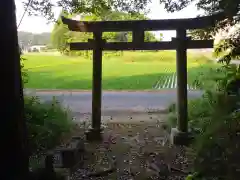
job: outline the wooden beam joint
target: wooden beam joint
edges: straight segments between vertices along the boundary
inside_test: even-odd
[[[145,43],[144,42],[144,31],[143,30],[135,29],[132,33],[132,42],[136,45]]]

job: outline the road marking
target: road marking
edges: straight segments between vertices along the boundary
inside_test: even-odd
[[[174,86],[175,84],[174,88],[177,88],[177,76],[175,74],[174,82]]]
[[[177,87],[177,77],[176,73],[171,74],[173,75],[168,75],[161,77],[162,78],[158,80],[155,86],[153,86],[155,90],[156,89],[176,89]],[[187,85],[187,90],[196,90],[197,88],[197,86],[195,82],[192,86],[188,84]]]
[[[174,88],[175,84],[174,85],[175,74],[175,72],[172,76],[171,82],[172,80],[171,88]]]
[[[156,88],[157,90],[160,85],[160,80],[158,80],[155,86],[155,90]]]
[[[168,83],[167,87],[164,88],[169,88],[171,83],[171,76],[168,76]]]
[[[167,86],[167,80],[165,80],[162,86],[159,86],[159,89],[163,88]],[[166,77],[165,75],[164,77]],[[163,82],[163,81],[162,80],[162,82]]]

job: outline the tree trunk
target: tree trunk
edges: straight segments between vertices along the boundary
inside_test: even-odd
[[[14,0],[0,0],[0,20],[1,25],[0,30],[0,40],[1,46],[0,50],[1,72],[1,78],[2,84],[0,89],[1,103],[1,115],[0,113],[1,121],[1,148],[1,170],[0,179],[7,179],[11,180],[22,179],[27,179],[28,171],[28,159],[26,131],[26,125],[24,117],[24,111],[23,94],[21,74],[20,67],[20,55],[18,43],[17,32],[15,9],[15,5]]]

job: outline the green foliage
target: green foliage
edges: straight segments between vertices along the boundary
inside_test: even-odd
[[[196,137],[196,140],[193,146],[195,150],[196,154],[194,166],[194,170],[204,177],[206,179],[227,180],[229,179],[234,180],[239,178],[239,172],[240,164],[238,158],[239,158],[240,136],[239,138],[240,125],[239,127],[240,122],[239,120],[240,115],[238,109],[240,100],[239,96],[231,96],[224,94],[220,94],[218,97],[219,100],[215,105],[214,111],[211,115],[211,122],[204,125],[208,127],[201,134]]]
[[[50,0],[33,0],[28,9],[29,14],[35,15],[36,14],[40,14],[50,20],[54,19],[53,7],[57,5],[70,14],[75,13],[90,14],[94,14],[98,16],[102,16],[112,12],[113,11],[123,12],[132,15],[137,15],[141,13],[145,14],[149,12],[148,6],[151,2],[151,0],[134,0],[136,1],[128,0],[110,0],[106,1],[102,0],[83,0],[79,1],[65,0],[58,0],[54,3]],[[195,5],[199,10],[203,11],[204,15],[211,15],[220,12],[224,12],[227,18],[223,21],[219,22],[216,28],[210,28],[202,30],[194,30],[190,32],[194,38],[201,39],[205,39],[211,37],[220,27],[224,27],[229,24],[231,25],[236,24],[240,22],[240,15],[239,17],[240,9],[240,4],[238,0],[201,0],[194,1]],[[163,4],[165,9],[169,12],[179,11],[187,7],[192,4],[193,0],[181,0],[177,1],[175,0],[160,0],[159,4]],[[24,5],[28,4],[27,0],[24,0]]]
[[[158,40],[157,39],[153,33],[147,31],[146,33],[145,31],[144,41],[147,42],[154,42],[159,41],[162,39]]]
[[[240,5],[239,1],[237,1],[231,0],[233,1],[225,0],[216,0],[218,1],[210,0],[209,1],[203,0],[198,0],[194,2],[196,6],[199,10],[203,10],[205,14],[209,15],[213,15],[212,14],[224,11],[229,18],[229,19],[235,17],[234,21],[239,20],[239,14],[238,14],[240,10],[239,3]],[[191,4],[192,2],[192,0],[181,0],[177,1],[173,0],[160,0],[160,3],[164,4],[167,11],[172,12],[179,11],[185,8]]]
[[[99,15],[105,14],[112,11],[116,11],[123,12],[131,14],[137,14],[140,12],[148,12],[148,5],[152,2],[149,0],[134,0],[136,1],[128,0],[111,0],[107,1],[101,0],[83,0],[79,1],[65,0],[59,0],[55,1],[47,0],[33,0],[28,10],[29,14],[35,15],[40,14],[49,19],[54,19],[53,7],[58,6],[69,13],[90,13],[94,14]],[[219,0],[215,1],[211,0],[210,1],[202,0],[198,0],[194,2],[198,9],[203,10],[205,14],[212,14],[224,10],[227,15],[228,15],[229,19],[235,16],[235,21],[240,19],[238,15],[240,10],[239,1],[231,0],[232,1],[226,0]],[[188,6],[192,3],[192,0],[181,0],[177,1],[173,0],[160,0],[160,4],[163,4],[165,9],[169,12],[173,12],[181,10]],[[28,0],[24,0],[24,5],[28,4]]]
[[[240,69],[239,65],[232,64],[228,64],[220,67],[207,69],[201,73],[196,74],[195,81],[198,85],[200,87],[203,89],[208,90],[214,90],[222,92],[233,93],[238,93],[240,83]],[[191,76],[192,78],[194,77],[192,76]]]
[[[221,93],[229,95],[232,94],[239,94],[240,85],[239,80],[240,82],[240,69],[238,65],[225,65],[220,67],[204,66],[195,71],[195,74],[191,74],[190,78],[197,86],[205,91],[204,95],[198,99],[189,100],[188,105],[188,109],[189,127],[191,131],[196,132],[204,132],[206,127],[203,126],[207,124],[207,122],[211,122],[211,116],[216,110],[216,105],[225,100],[225,96],[220,95]],[[175,111],[176,113],[176,106],[177,105],[173,104],[169,106],[169,124],[172,126],[176,126],[177,121]],[[224,109],[226,110],[232,106],[228,105],[229,107]]]
[[[206,29],[199,29],[189,30],[188,32],[188,36],[192,37],[191,38],[191,39],[196,40],[207,40],[212,39],[214,35],[213,30],[214,32],[214,28],[208,28]]]
[[[239,17],[240,9],[240,1],[230,0],[195,0],[194,3],[198,10],[204,11],[202,15],[212,15],[221,12],[223,12],[226,17],[224,20],[218,20],[215,27],[213,27],[202,29],[191,30],[189,31],[189,35],[194,39],[209,39],[213,37],[217,34],[218,30],[222,29],[230,25],[234,25],[239,23],[240,21],[240,15]],[[172,12],[179,11],[187,7],[191,4],[192,4],[193,0],[181,0],[177,1],[173,0],[160,0],[160,4],[164,4],[165,9],[169,12]]]
[[[220,80],[219,81],[220,90],[225,90],[229,93],[239,94],[238,93],[240,87],[239,87],[240,75],[240,66],[238,65],[230,64],[232,65],[224,65],[223,68],[225,71],[225,77]]]
[[[28,69],[24,68],[24,61],[27,59],[23,57],[22,52],[20,49],[20,63],[21,73],[22,79],[22,83],[25,84],[28,82],[28,77],[27,70]]]
[[[20,57],[20,61],[21,65],[20,63],[21,67],[21,72],[23,85],[24,84],[28,82],[28,76],[26,68],[24,68],[24,62],[26,59],[22,56]]]
[[[61,105],[54,99],[48,102],[42,102],[36,97],[24,97],[25,107],[25,116],[27,124],[29,136],[29,140],[30,152],[34,154],[41,151],[55,147],[56,145],[60,143],[61,139],[65,134],[70,132],[71,128],[71,118],[68,111],[61,107]]]
[[[212,83],[212,89],[205,92],[201,98],[190,100],[188,104],[188,117],[189,129],[195,136],[195,140],[192,145],[195,152],[194,156],[193,173],[186,177],[186,180],[230,180],[237,180],[240,174],[238,170],[240,168],[240,164],[238,160],[239,156],[240,139],[239,135],[240,129],[240,115],[239,111],[240,107],[239,83],[239,67],[236,65],[225,65],[216,69],[215,69],[209,73],[204,72],[206,77],[209,76],[207,79],[199,78],[209,82],[209,88]],[[169,124],[172,126],[176,126],[177,121],[176,114],[176,105],[171,105],[169,108]]]
[[[190,81],[192,81],[192,83],[196,84],[198,88],[208,90],[214,89],[215,90],[219,89],[219,81],[220,81],[226,76],[226,72],[224,68],[216,66],[204,66],[200,67],[188,77],[191,77]]]
[[[171,112],[176,112],[177,108],[176,110],[176,105],[177,104],[173,103],[171,104],[170,104],[168,108],[168,112],[173,113]]]
[[[240,69],[239,65],[232,64],[222,65],[223,66],[215,65],[210,65],[206,64],[208,65],[204,65],[197,68],[193,71],[189,72],[188,81],[191,84],[196,84],[196,85],[199,89],[210,90],[221,91],[225,91],[230,92],[234,90],[235,92],[237,91],[238,81],[240,81]]]
[[[200,178],[199,177],[199,173],[195,172],[193,174],[189,174],[185,179],[186,180],[205,180]]]
[[[213,110],[213,108],[212,107],[215,102],[215,100],[211,93],[209,92],[208,92],[204,94],[202,98],[195,99],[191,100],[189,100],[188,105],[188,115],[189,131],[191,131],[193,133],[200,133],[204,131],[205,127],[205,126],[202,125],[209,121],[209,117],[211,114]],[[176,109],[176,104],[172,104],[169,108],[168,123],[171,127],[176,127],[177,125],[177,118],[176,113],[177,107]],[[211,97],[211,101],[210,99]]]
[[[85,33],[75,32],[69,31],[67,27],[61,22],[61,17],[60,15],[59,19],[55,25],[51,36],[52,44],[63,54],[73,56],[83,56],[87,58],[91,58],[92,56],[92,51],[70,51],[69,47],[69,43],[74,42],[87,42],[88,40],[93,38],[93,34],[91,33]],[[64,12],[60,14],[63,15],[69,18],[80,18],[82,20],[88,21],[109,20],[120,20],[133,19],[131,20],[140,19],[146,19],[145,15],[139,14],[133,14],[133,15],[121,12],[115,11],[113,12],[109,12],[105,14],[101,14],[101,16],[97,16],[93,14],[89,15],[90,14],[83,14],[80,16],[75,14],[71,14],[71,15]],[[130,32],[104,32],[103,35],[103,39],[104,39],[108,42],[130,42],[132,39],[132,33]],[[157,40],[154,34],[150,32],[146,32],[145,35],[145,41],[157,41]],[[122,53],[118,51],[119,52],[105,52],[104,55],[108,57],[109,56],[113,55],[118,56],[122,54]]]
[[[187,176],[186,180],[230,180],[237,180],[240,176],[238,169],[240,168],[239,157],[240,138],[239,134],[240,130],[240,115],[239,111],[240,107],[240,95],[229,95],[223,92],[215,92],[207,91],[202,98],[189,101],[189,131],[195,134],[195,140],[191,147],[195,150],[193,169],[194,173]],[[176,126],[176,109],[173,104],[170,109],[172,112],[169,117],[172,125]]]
[[[107,59],[106,55],[104,55],[103,62],[103,77],[102,86],[104,90],[108,90],[133,89],[137,90],[144,89],[151,89],[158,84],[164,85],[164,82],[171,77],[171,81],[176,82],[171,76],[176,72],[176,61],[175,59],[176,55],[174,51],[144,52],[135,52],[127,51],[121,56],[112,56]],[[81,57],[73,57],[49,55],[33,54],[26,54],[25,56],[28,60],[23,63],[28,70],[29,80],[26,86],[27,88],[48,89],[84,89],[89,90],[92,86],[92,61]],[[197,55],[189,54],[188,57],[188,72],[195,72],[195,68],[202,64],[206,63],[206,60],[199,61],[195,61]],[[172,84],[168,83],[168,88]]]
[[[32,0],[32,1],[28,9],[28,13],[31,15],[41,15],[49,20],[53,20],[54,18],[54,13],[53,9],[56,5],[57,6],[61,7],[62,9],[70,14],[75,13],[89,13],[99,15],[106,14],[112,11],[116,11],[128,13],[134,15],[139,13],[140,12],[146,12],[147,10],[147,5],[152,1],[148,0],[138,0],[134,1],[130,0],[111,0],[107,1],[103,0],[80,0],[82,1],[74,0],[59,0],[55,1],[49,0]],[[28,0],[24,0],[23,2],[25,6],[28,4]]]
[[[69,31],[67,27],[62,25],[55,25],[51,35],[51,40],[54,47],[54,48],[58,49],[58,51],[64,54],[66,50],[68,47],[68,46],[67,42],[70,37],[69,36],[67,33]]]
[[[226,37],[222,37],[222,39],[218,40],[220,41],[216,43],[214,47],[215,56],[220,60],[218,61],[226,64],[229,64],[232,59],[235,60],[239,59],[240,57],[240,26],[238,25],[237,25],[226,29],[224,29]]]

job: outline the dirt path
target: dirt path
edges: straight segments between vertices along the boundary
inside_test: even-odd
[[[111,173],[100,179],[115,179],[113,180],[128,179],[145,180],[150,179],[181,180],[185,178],[188,171],[191,166],[191,150],[181,147],[175,147],[169,144],[168,137],[169,139],[169,133],[163,126],[166,122],[166,114],[157,113],[153,114],[135,113],[137,114],[132,114],[132,121],[126,120],[127,116],[123,114],[117,116],[112,120],[104,121],[104,139],[102,143],[86,143],[86,148],[89,155],[85,163],[84,167],[79,168],[72,176],[72,179],[81,179],[82,175],[87,171],[94,172],[103,172],[104,169],[108,169],[112,165],[111,161],[115,161],[116,169]],[[82,130],[88,127],[81,124],[81,130]],[[96,177],[91,179],[97,179]]]
[[[118,111],[112,111],[107,114],[108,115],[102,116],[102,126],[105,127],[106,127],[107,124],[112,123],[116,124],[120,124],[120,126],[124,127],[125,124],[137,123],[154,123],[165,122],[165,121],[167,117],[167,111],[146,112],[135,112],[130,110],[128,111],[120,111],[116,110]],[[78,124],[84,124],[87,126],[91,126],[91,113],[90,113],[74,117],[74,122]]]

